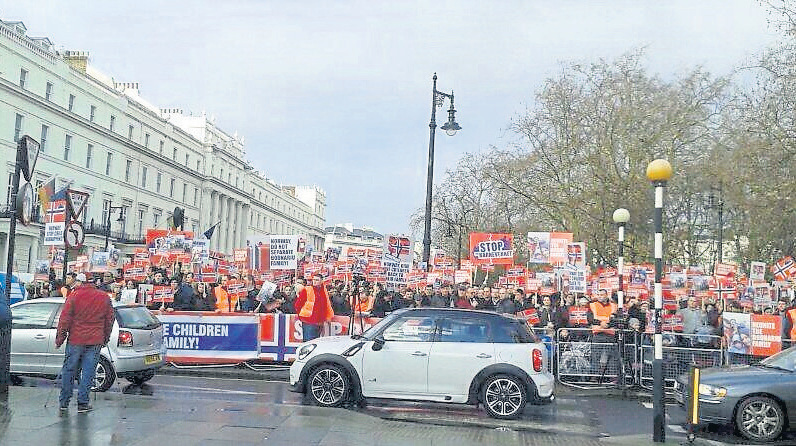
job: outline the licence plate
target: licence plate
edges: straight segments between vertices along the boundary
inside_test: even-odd
[[[145,356],[144,360],[144,364],[147,365],[153,364],[158,362],[162,359],[161,358],[159,354],[152,354],[154,355],[149,355]]]

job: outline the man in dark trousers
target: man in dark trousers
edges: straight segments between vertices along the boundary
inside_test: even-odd
[[[114,312],[108,294],[99,290],[92,284],[86,282],[85,274],[81,273],[75,278],[79,284],[70,294],[65,303],[60,316],[55,343],[58,349],[66,341],[65,358],[61,373],[62,377],[61,391],[59,399],[61,414],[67,413],[70,400],[72,395],[76,369],[81,368],[77,398],[79,414],[92,410],[89,401],[89,390],[94,379],[99,353],[102,347],[108,343],[114,321]]]
[[[303,341],[308,341],[319,337],[324,322],[332,320],[334,313],[330,300],[323,282],[323,276],[317,273],[312,276],[312,285],[303,287],[298,293],[295,302],[294,307],[302,324]]]

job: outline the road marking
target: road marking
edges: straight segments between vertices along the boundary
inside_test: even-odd
[[[673,424],[669,424],[668,426],[667,424],[668,429],[674,432],[679,433],[686,433],[686,431],[682,426]]]
[[[204,391],[216,393],[231,393],[235,394],[256,395],[272,395],[268,392],[257,392],[245,391],[214,388],[202,387],[190,386],[167,384],[157,383],[156,385],[159,387],[169,387],[174,388],[189,389],[195,391]]]

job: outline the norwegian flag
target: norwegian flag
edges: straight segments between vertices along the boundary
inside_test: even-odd
[[[796,263],[790,256],[786,256],[775,263],[771,268],[776,280],[784,281],[796,275]]]
[[[269,269],[269,246],[259,245],[250,246],[247,256],[249,269],[255,271],[263,271]]]
[[[50,223],[61,222],[65,222],[66,218],[66,200],[56,200],[58,201],[53,201],[48,204],[48,209],[47,209],[45,222]]]
[[[409,255],[411,248],[411,239],[404,237],[390,236],[388,240],[388,249],[390,254],[396,257],[400,257],[403,255]]]

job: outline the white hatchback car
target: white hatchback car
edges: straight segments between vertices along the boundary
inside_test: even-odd
[[[555,378],[548,372],[545,346],[539,343],[522,320],[486,311],[436,308],[415,308],[395,311],[361,335],[324,337],[305,342],[298,347],[296,359],[290,369],[291,391],[304,393],[318,406],[335,407],[347,401],[360,401],[364,398],[384,398],[449,403],[482,404],[490,416],[502,419],[517,418],[523,413],[526,403],[552,401]]]
[[[107,391],[118,377],[123,377],[133,383],[140,384],[152,378],[158,368],[165,364],[166,347],[163,341],[163,330],[161,322],[145,307],[140,305],[126,305],[114,302],[115,321],[108,346],[101,350],[93,390],[98,391]],[[53,378],[60,374],[64,359],[65,344],[56,349],[55,342],[58,321],[65,298],[42,298],[23,301],[12,305],[12,331],[10,371],[12,375],[29,375]]]

